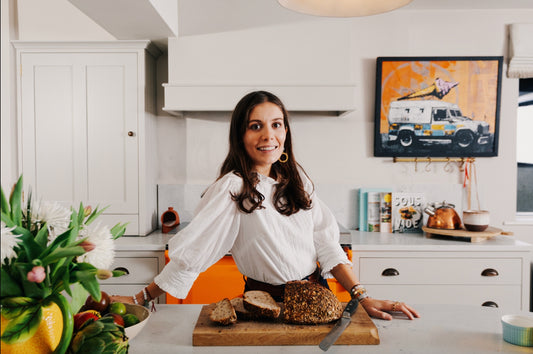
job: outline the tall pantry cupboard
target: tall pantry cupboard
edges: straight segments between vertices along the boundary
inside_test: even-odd
[[[23,174],[25,187],[31,186],[33,194],[44,200],[58,201],[66,207],[75,206],[82,202],[86,205],[108,207],[99,219],[111,226],[118,222],[129,222],[126,235],[146,235],[157,227],[156,179],[157,167],[155,136],[156,112],[155,63],[160,52],[148,41],[130,41],[82,42],[37,42],[15,41],[17,68],[17,100],[19,172]]]

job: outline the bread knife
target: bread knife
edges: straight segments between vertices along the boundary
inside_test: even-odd
[[[345,308],[343,312],[342,317],[337,321],[335,325],[332,329],[321,342],[319,346],[323,351],[327,351],[331,346],[338,338],[350,323],[352,314],[354,314],[357,309],[359,302],[357,298],[352,298],[348,303]]]

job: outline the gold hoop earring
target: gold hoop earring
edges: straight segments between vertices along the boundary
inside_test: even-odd
[[[289,158],[287,153],[285,152],[283,152],[280,157],[278,162],[285,163],[287,162]]]

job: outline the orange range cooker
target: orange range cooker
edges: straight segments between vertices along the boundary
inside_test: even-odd
[[[208,304],[216,302],[226,297],[231,298],[242,295],[244,287],[244,280],[242,275],[237,268],[231,255],[226,255],[200,275],[195,282],[188,295],[185,299],[178,299],[166,293],[166,304]],[[329,287],[342,303],[350,301],[350,294],[334,279],[328,279]],[[352,260],[352,254],[351,245],[341,245],[350,260]],[[166,263],[169,263],[168,250],[166,250],[165,255]]]

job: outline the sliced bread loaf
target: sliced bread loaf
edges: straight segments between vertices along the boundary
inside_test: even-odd
[[[272,296],[268,292],[257,290],[252,290],[244,293],[243,298],[243,305],[245,309],[252,313],[261,317],[272,318],[278,318],[280,314],[281,310],[280,306],[276,303]]]
[[[342,315],[343,309],[340,302],[332,291],[316,283],[307,281],[293,281],[287,283],[285,287],[284,300],[284,321],[289,323],[302,324],[316,324],[327,323],[339,319]]]
[[[210,314],[210,319],[214,322],[223,325],[227,325],[235,323],[237,320],[237,316],[233,306],[228,298],[224,298],[215,304],[214,308]]]
[[[230,301],[234,308],[237,315],[238,320],[251,320],[259,318],[259,316],[251,312],[244,308],[243,301],[243,297],[236,297],[230,300]]]

